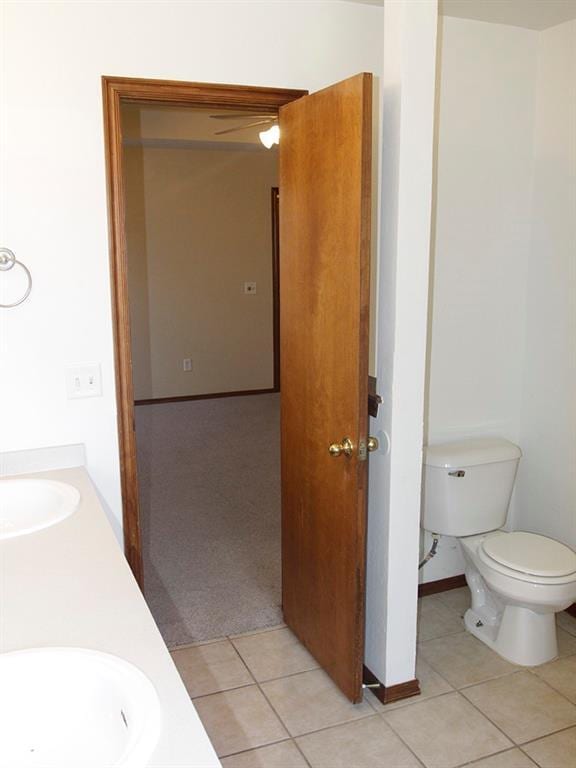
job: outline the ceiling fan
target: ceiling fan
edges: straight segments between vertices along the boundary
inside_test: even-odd
[[[255,127],[268,125],[271,128],[259,132],[259,136],[262,143],[269,149],[274,144],[279,144],[279,134],[278,119],[277,115],[265,114],[239,113],[241,114],[228,114],[210,115],[210,119],[221,120],[251,120],[251,122],[234,126],[223,130],[215,131],[215,135],[222,135],[244,130]]]

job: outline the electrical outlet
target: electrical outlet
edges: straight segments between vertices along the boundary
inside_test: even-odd
[[[247,281],[245,282],[244,283],[244,294],[256,294],[257,292],[257,283],[254,281]]]
[[[184,358],[186,359],[183,359],[183,370],[186,372],[191,372],[192,370],[192,359],[188,358]]]
[[[101,373],[100,364],[94,363],[88,363],[84,364],[77,364],[66,368],[65,372],[67,392],[68,399],[76,399],[100,396],[102,395]]]

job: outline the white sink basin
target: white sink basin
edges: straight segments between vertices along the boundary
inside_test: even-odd
[[[38,479],[23,479],[0,480],[0,540],[31,533],[56,524],[72,514],[79,507],[80,495],[77,489],[67,483]]]
[[[50,647],[11,652],[0,655],[0,768],[142,768],[146,766],[160,735],[161,717],[159,701],[155,690],[148,678],[133,665],[115,656],[87,649]]]

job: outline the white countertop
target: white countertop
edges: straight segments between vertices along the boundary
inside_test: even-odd
[[[58,480],[75,486],[81,494],[80,507],[71,517],[51,527],[35,533],[0,541],[0,652],[47,646],[63,646],[95,649],[116,655],[131,662],[145,673],[156,688],[163,713],[162,733],[147,768],[218,768],[220,763],[162,639],[146,603],[121,552],[86,471],[82,467],[17,476]]]

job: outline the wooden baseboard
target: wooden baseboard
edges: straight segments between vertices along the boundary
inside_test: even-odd
[[[363,668],[363,680],[366,685],[377,685],[378,687],[369,688],[372,692],[379,700],[383,704],[389,704],[399,700],[417,695],[421,693],[419,681],[415,679],[402,683],[391,686],[384,686],[378,679],[365,665]]]
[[[143,399],[135,400],[135,406],[169,403],[190,401],[222,398],[268,394],[279,392],[279,388],[274,387],[265,389],[224,392],[193,395],[169,397]]]
[[[462,587],[467,585],[467,584],[464,574],[434,581],[422,583],[418,587],[418,596],[421,597]]]

